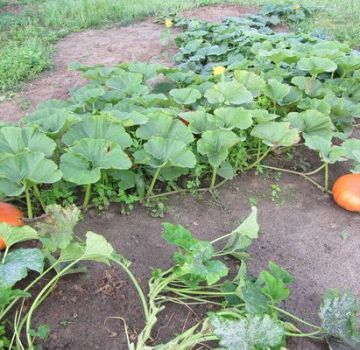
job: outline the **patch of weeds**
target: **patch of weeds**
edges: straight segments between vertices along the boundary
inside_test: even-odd
[[[164,202],[165,201],[155,200],[150,200],[145,206],[148,208],[149,212],[150,215],[155,218],[163,218],[167,209],[167,207]]]
[[[271,200],[274,202],[279,202],[280,198],[280,194],[282,191],[280,185],[276,183],[271,185]]]
[[[0,350],[5,350],[9,348],[10,342],[8,338],[6,337],[6,333],[5,326],[0,324]]]

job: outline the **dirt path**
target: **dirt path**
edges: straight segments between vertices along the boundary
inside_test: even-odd
[[[19,93],[12,99],[0,103],[0,121],[17,121],[28,111],[34,110],[39,103],[48,99],[67,99],[70,89],[85,83],[78,72],[68,71],[67,67],[71,63],[76,61],[86,65],[102,64],[111,65],[121,62],[132,61],[141,61],[162,63],[171,66],[171,57],[175,49],[174,45],[165,49],[160,42],[160,36],[163,30],[161,25],[154,23],[153,18],[124,27],[114,27],[110,29],[94,29],[68,35],[56,44],[53,60],[54,68],[50,71],[44,72],[38,79],[31,82]],[[256,7],[242,7],[234,5],[220,5],[204,7],[193,10],[185,11],[183,15],[189,18],[193,17],[210,21],[218,21],[227,16],[236,16],[256,12]]]
[[[279,182],[281,189],[280,198],[272,201],[271,184],[276,182],[271,174],[255,176],[249,172],[220,189],[220,199],[217,204],[207,195],[200,201],[188,196],[172,197],[168,204],[169,210],[163,219],[150,218],[145,208],[137,208],[128,216],[118,215],[119,208],[115,207],[105,213],[88,217],[81,225],[80,231],[92,230],[104,234],[117,249],[133,262],[132,269],[145,287],[152,268],[169,266],[173,249],[166,245],[161,237],[161,223],[165,221],[184,225],[202,239],[213,239],[234,229],[250,210],[248,201],[250,197],[256,199],[259,212],[259,221],[262,228],[261,238],[251,248],[253,259],[250,264],[250,271],[257,273],[271,260],[285,267],[296,277],[292,295],[285,307],[310,321],[318,323],[317,312],[322,294],[329,288],[352,289],[360,295],[360,284],[358,276],[360,240],[359,230],[360,216],[346,212],[335,205],[329,196],[323,194],[300,178],[292,176],[283,176]],[[109,333],[104,326],[105,318],[112,316],[124,317],[134,338],[142,325],[142,313],[137,297],[125,275],[117,269],[92,264],[88,275],[78,276],[62,282],[55,292],[43,306],[37,317],[40,322],[50,324],[52,331],[45,348],[51,350],[69,349],[76,350],[89,349],[116,350],[127,350],[126,340],[121,321],[109,320],[107,324],[114,334]],[[183,328],[188,310],[170,308],[161,318],[158,339],[166,339]],[[324,344],[296,341],[288,344],[287,348],[293,350],[325,350]],[[340,235],[345,233],[349,236],[345,241]]]

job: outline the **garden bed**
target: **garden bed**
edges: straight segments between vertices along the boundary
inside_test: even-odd
[[[231,232],[248,214],[252,206],[258,207],[261,237],[253,242],[250,252],[253,258],[249,263],[250,272],[257,275],[271,260],[288,270],[295,277],[290,298],[284,303],[285,309],[313,323],[318,324],[318,308],[325,290],[338,287],[342,292],[351,287],[359,297],[360,286],[356,273],[360,258],[357,253],[360,244],[359,229],[360,215],[348,213],[336,206],[331,197],[312,186],[301,177],[258,168],[259,173],[253,170],[271,150],[274,154],[262,164],[279,166],[284,160],[285,148],[297,143],[295,139],[281,143],[285,137],[279,138],[282,152],[277,153],[279,146],[260,131],[257,136],[270,148],[264,150],[259,140],[257,159],[251,170],[215,189],[210,185],[212,196],[206,191],[199,196],[176,194],[165,201],[166,208],[164,217],[152,217],[146,208],[138,206],[128,215],[120,214],[120,205],[112,205],[104,213],[90,208],[77,228],[80,235],[90,230],[104,235],[114,248],[132,262],[132,270],[145,290],[153,269],[170,267],[173,250],[161,237],[161,225],[164,221],[183,225],[201,239],[210,240]],[[51,330],[49,338],[44,343],[44,349],[54,350],[61,349],[128,349],[123,322],[127,325],[130,340],[135,341],[143,326],[142,308],[136,293],[126,275],[117,268],[89,263],[89,273],[63,278],[34,317],[34,325],[48,324]],[[70,88],[86,83],[77,71],[67,71],[67,65],[75,60],[85,65],[103,64],[107,66],[124,61],[144,61],[169,65],[171,57],[175,52],[175,47],[160,45],[161,27],[151,19],[126,27],[107,30],[94,30],[70,35],[58,43],[54,71],[47,73],[20,94],[18,102],[29,100],[33,107],[49,98],[67,99]],[[211,307],[196,307],[192,309],[171,305],[162,313],[153,333],[154,343],[171,339],[174,334],[186,329],[207,312],[212,311]],[[197,16],[202,19],[216,21],[222,16],[243,14],[257,9],[222,5],[186,12],[185,17]],[[315,168],[318,161],[312,151],[307,150],[309,158],[294,150],[295,157],[290,164],[295,170]],[[0,107],[0,120],[18,120],[23,113],[14,102],[4,102]],[[286,348],[297,350],[326,350],[326,344],[314,341],[290,340]],[[185,101],[190,97],[179,95],[182,89],[173,89],[178,95],[170,93],[175,102],[187,111],[202,94],[192,102]],[[338,165],[330,166],[330,183],[349,168]],[[144,127],[136,134],[142,145],[153,136]],[[152,176],[153,181],[146,199],[157,196],[153,191],[159,173],[146,173],[147,179]],[[76,130],[72,136],[70,131],[63,140],[70,150]],[[205,95],[208,104],[220,104],[213,93]],[[214,181],[220,173],[219,165],[212,165]],[[72,175],[64,163],[62,170],[67,170],[66,180],[72,182]],[[234,130],[250,128],[240,124],[231,125]],[[83,113],[89,106],[89,100],[83,99]],[[148,163],[134,162],[133,169]],[[267,93],[270,99],[276,100],[275,93]],[[319,173],[314,178],[320,183],[323,179]],[[175,115],[179,130],[184,127]],[[116,148],[112,143],[107,150],[108,153]],[[2,114],[4,110],[11,114],[10,119]],[[203,156],[212,154],[206,150],[200,152]],[[163,214],[161,209],[152,214],[158,216]],[[231,133],[225,120],[223,128]],[[78,94],[79,106],[84,95]],[[282,88],[288,85],[273,81]],[[299,118],[300,113],[294,113],[294,118]],[[317,80],[314,73],[310,81]],[[179,165],[185,169],[193,166]],[[91,105],[95,114],[95,102]],[[280,107],[275,102],[272,108]],[[220,112],[216,116],[223,119]],[[325,124],[325,132],[330,132]]]

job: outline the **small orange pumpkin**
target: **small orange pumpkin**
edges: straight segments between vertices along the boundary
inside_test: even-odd
[[[5,202],[0,202],[0,223],[6,223],[11,226],[23,226],[24,224],[22,218],[23,220],[23,214],[19,209],[12,205]],[[0,238],[0,250],[2,250],[6,248],[6,244],[4,240]]]
[[[337,179],[333,187],[333,197],[336,203],[341,207],[349,211],[356,212],[360,212],[360,174],[347,174]]]

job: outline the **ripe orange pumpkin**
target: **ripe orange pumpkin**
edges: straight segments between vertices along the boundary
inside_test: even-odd
[[[337,179],[333,187],[333,197],[336,203],[341,207],[349,211],[356,212],[360,212],[360,174],[347,174]]]
[[[19,209],[12,205],[5,202],[0,202],[0,223],[6,223],[11,226],[23,226],[24,224],[22,218],[23,220],[23,213]],[[0,235],[0,250],[2,250],[6,248],[6,244],[4,240],[3,240]]]

